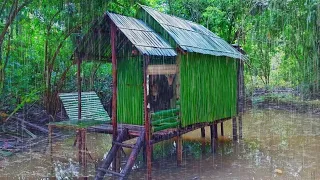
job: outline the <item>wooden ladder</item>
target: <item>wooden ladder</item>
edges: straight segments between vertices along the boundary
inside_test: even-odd
[[[135,144],[126,144],[122,142],[128,137],[128,129],[123,129],[118,136],[116,140],[112,144],[112,146],[106,157],[102,162],[100,166],[97,170],[97,172],[95,178],[96,180],[100,180],[104,178],[105,173],[111,174],[117,177],[122,180],[123,179],[127,179],[128,176],[132,168],[140,150],[142,147],[145,141],[145,130],[141,131],[139,135]],[[117,152],[121,147],[132,148],[132,150],[123,169],[119,172],[121,173],[110,170],[109,169],[110,164],[115,160]]]

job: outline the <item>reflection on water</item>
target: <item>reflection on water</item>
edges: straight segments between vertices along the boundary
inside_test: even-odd
[[[237,142],[233,142],[227,137],[231,137],[231,121],[225,122],[225,137],[219,137],[219,144],[217,152],[214,156],[211,155],[209,145],[210,140],[209,135],[209,128],[206,128],[206,135],[205,139],[200,139],[200,131],[194,131],[183,136],[184,140],[183,147],[184,147],[183,164],[180,168],[176,166],[175,145],[174,141],[168,141],[154,145],[153,177],[156,179],[320,179],[320,174],[318,170],[320,167],[320,118],[307,114],[299,114],[282,111],[268,110],[253,110],[246,113],[243,118],[243,140]],[[2,159],[0,163],[0,176],[9,178],[16,177],[26,178],[55,176],[60,177],[72,177],[81,175],[81,169],[77,163],[76,156],[76,149],[73,145],[74,137],[71,137],[63,141],[55,143],[53,156],[54,162],[54,168],[52,168],[48,152],[45,149],[42,151],[18,154],[8,158]],[[96,166],[107,151],[111,146],[111,139],[109,135],[99,134],[88,134],[88,146],[91,156],[88,160],[89,162],[88,171],[89,177],[94,175]],[[142,162],[142,157],[138,157],[138,162],[131,174],[129,179],[144,179],[145,175],[145,168]],[[203,144],[205,144],[205,153],[202,153]],[[127,149],[124,152],[129,153]]]

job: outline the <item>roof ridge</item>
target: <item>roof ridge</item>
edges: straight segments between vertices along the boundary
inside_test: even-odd
[[[197,31],[192,28],[189,24],[190,23],[200,26],[204,27],[205,28],[204,26],[198,23],[194,22],[190,20],[187,20],[177,16],[164,13],[152,8],[148,6],[139,4],[140,6],[151,9],[158,12],[159,13],[170,16],[176,18],[177,18],[188,23],[188,24],[192,30],[187,29],[180,27],[172,25],[173,24],[162,23],[158,22],[161,24],[167,25],[168,26],[177,28],[193,32],[200,34],[202,34],[210,36],[214,38],[221,39],[222,39],[222,38],[214,34],[214,33],[207,29],[209,31],[215,35],[216,36],[210,35],[212,34]]]
[[[176,18],[180,19],[184,21],[189,21],[191,20],[187,20],[182,18],[178,16],[173,15],[164,13],[157,10],[148,6],[139,4],[140,6],[148,8],[158,12],[162,14],[170,16]]]

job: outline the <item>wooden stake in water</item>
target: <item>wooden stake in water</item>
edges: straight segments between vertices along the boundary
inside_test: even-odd
[[[216,140],[214,136],[215,136],[215,132],[216,130],[214,125],[212,123],[210,126],[210,132],[211,146],[211,152],[214,154],[216,151],[216,143],[215,142]]]
[[[178,135],[177,138],[176,143],[177,159],[177,166],[181,166],[182,164],[182,147],[183,149],[182,144],[182,139],[181,135]]]
[[[233,117],[232,120],[233,134],[233,139],[235,142],[238,138],[237,137],[237,122],[236,117]]]
[[[202,127],[201,130],[202,146],[202,153],[205,153],[205,143],[206,145],[205,138],[205,127]]]
[[[222,121],[221,124],[221,136],[224,136],[224,125]]]

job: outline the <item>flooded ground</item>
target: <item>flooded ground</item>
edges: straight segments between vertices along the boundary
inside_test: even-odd
[[[215,155],[211,155],[209,145],[209,128],[206,129],[207,135],[204,141],[207,141],[206,152],[202,154],[202,145],[200,135],[200,131],[195,131],[185,135],[183,145],[184,149],[183,160],[183,165],[177,168],[176,164],[174,142],[168,141],[155,146],[154,154],[153,175],[154,179],[271,179],[320,179],[320,152],[320,117],[307,114],[301,114],[283,111],[271,110],[250,110],[243,116],[243,139],[238,142],[233,142],[230,140],[231,134],[231,121],[225,122],[225,138],[219,137],[219,146]],[[50,177],[54,176],[59,177],[73,177],[81,175],[79,167],[76,160],[76,148],[72,147],[75,138],[72,136],[65,140],[54,143],[54,151],[53,155],[54,165],[52,166],[50,162],[50,158],[47,147],[38,148],[28,153],[24,153],[16,154],[12,157],[4,158],[0,161],[0,177],[15,178],[33,178]],[[110,147],[111,139],[109,135],[99,134],[88,134],[88,149],[91,155],[88,172],[89,176],[93,176],[95,172],[95,167]],[[138,162],[136,167],[130,175],[130,179],[144,179],[145,175],[145,169],[140,157],[138,157]]]

